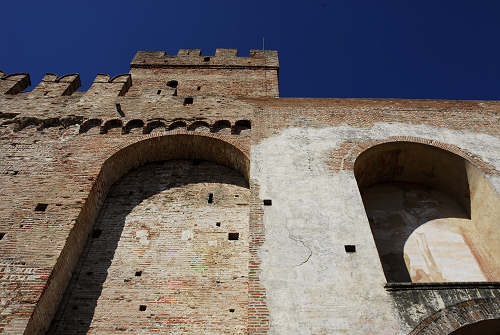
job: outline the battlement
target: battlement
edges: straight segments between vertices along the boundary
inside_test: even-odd
[[[87,93],[87,95],[91,96],[95,94],[99,94],[107,96],[123,96],[128,90],[132,84],[131,74],[123,74],[117,75],[111,78],[109,75],[98,73]]]
[[[81,85],[79,74],[68,74],[60,77],[56,74],[51,73],[47,73],[41,81],[35,88],[32,92],[33,94],[46,96],[50,97],[61,96],[65,96],[70,95],[78,89]]]
[[[177,55],[167,55],[165,51],[141,51],[137,52],[130,65],[131,68],[160,68],[183,67],[225,68],[254,68],[279,69],[278,54],[276,50],[250,50],[250,57],[240,57],[237,53],[237,49],[216,49],[215,56],[201,56],[201,49],[180,49]]]
[[[23,73],[14,73],[7,76],[4,71],[0,71],[0,94],[16,94],[22,91],[30,85],[31,85],[29,74]]]

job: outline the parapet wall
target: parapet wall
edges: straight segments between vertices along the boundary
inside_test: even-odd
[[[33,89],[32,94],[38,95],[51,96],[65,96],[73,94],[81,85],[80,77],[79,74],[70,74],[59,77],[57,74],[47,73],[38,85]]]
[[[24,73],[17,73],[6,75],[4,71],[0,71],[0,94],[16,94],[27,88],[31,84],[30,79],[28,74]]]
[[[210,67],[249,68],[259,68],[278,69],[279,65],[277,50],[250,50],[250,57],[239,57],[237,53],[237,49],[216,49],[215,56],[205,56],[201,55],[201,49],[179,49],[177,56],[169,55],[164,51],[141,51],[137,52],[130,65],[131,68],[158,68],[181,67],[193,67],[191,66],[210,68]]]

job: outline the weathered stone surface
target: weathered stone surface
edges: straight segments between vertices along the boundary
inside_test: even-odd
[[[215,56],[202,56],[200,50],[180,50],[175,57],[161,52],[139,52],[132,62],[130,73],[114,77],[98,74],[88,92],[80,92],[78,75],[48,75],[31,91],[22,91],[30,84],[27,74],[0,75],[0,334],[46,334],[75,333],[270,334],[448,334],[487,319],[500,319],[499,255],[500,131],[500,102],[385,99],[314,99],[278,98],[278,60],[276,51],[252,51],[249,57],[238,57],[234,49],[218,49]],[[376,145],[403,142],[419,143],[454,154],[466,165],[457,178],[447,168],[432,174],[432,161],[398,160],[396,164],[423,178],[397,181],[420,184],[419,200],[401,207],[410,212],[442,209],[445,197],[458,206],[457,212],[475,224],[466,226],[467,246],[476,258],[486,281],[474,283],[461,281],[459,270],[451,283],[439,283],[431,276],[423,283],[389,283],[363,201],[363,183],[358,184],[354,172],[357,158]],[[384,172],[384,154],[381,161],[367,160],[366,171]],[[438,166],[456,166],[454,159],[444,159]],[[420,228],[405,226],[402,230],[410,236]],[[443,223],[444,236],[449,236],[448,225]],[[443,196],[425,187],[436,188]]]

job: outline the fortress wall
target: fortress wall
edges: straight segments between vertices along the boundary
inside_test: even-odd
[[[259,188],[259,199],[272,199],[272,207],[263,207],[262,221],[265,238],[257,254],[260,265],[260,282],[266,293],[266,303],[269,310],[269,320],[261,319],[263,323],[269,322],[269,334],[298,333],[310,334],[323,333],[368,334],[408,334],[430,315],[459,303],[484,299],[488,300],[485,309],[496,310],[500,296],[499,290],[470,286],[436,289],[421,287],[415,290],[387,290],[385,277],[352,169],[356,157],[364,150],[377,143],[396,140],[417,141],[445,148],[473,161],[496,191],[500,192],[500,138],[498,130],[498,109],[495,105],[490,111],[461,110],[460,102],[439,111],[439,101],[434,109],[418,107],[419,102],[399,101],[395,104],[410,105],[405,110],[388,102],[359,100],[360,109],[327,101],[314,101],[310,99],[280,99],[280,102],[268,102],[259,104],[264,112],[256,117],[254,128],[265,136],[253,138],[251,176]],[[482,120],[476,124],[482,128],[483,134],[466,128],[475,120]],[[355,253],[346,252],[345,245],[356,245]],[[465,318],[454,321],[463,324],[476,321]],[[438,334],[448,334],[454,327],[442,329]],[[482,313],[476,315],[477,321],[486,316]],[[271,118],[277,122],[274,126],[269,123]],[[493,217],[489,225],[497,224]],[[496,246],[500,241],[489,241]]]
[[[109,132],[105,134],[80,134],[78,125],[68,127],[52,127],[42,130],[31,127],[16,132],[10,127],[3,127],[2,161],[2,191],[1,229],[5,234],[2,239],[2,287],[5,287],[2,324],[0,329],[7,334],[20,334],[26,326],[42,293],[46,290],[54,268],[62,255],[62,251],[92,188],[103,162],[119,148],[152,137],[182,132],[178,130],[157,129],[153,134],[131,133],[123,136],[120,132]],[[34,334],[43,333],[43,327],[48,326],[52,317],[49,311],[38,314],[35,326],[27,333]],[[65,276],[69,275],[63,267],[71,269],[71,259],[78,260],[79,246],[76,244],[65,251],[62,272]],[[66,282],[59,282],[62,286],[45,300],[47,305],[55,308],[63,293]],[[238,140],[240,135],[223,135],[207,132],[207,136]],[[88,228],[81,230],[77,238],[81,243],[85,241]],[[48,205],[44,212],[34,210],[40,202]],[[245,140],[241,137],[244,146]]]
[[[117,182],[109,192],[93,230],[49,334],[110,333],[140,329],[149,333],[169,333],[244,334],[246,329],[248,289],[247,273],[248,225],[248,191],[246,180],[236,171],[207,161],[173,160],[146,165],[130,172]],[[238,233],[237,240],[228,240],[229,233]],[[214,197],[209,201],[210,193]]]
[[[207,223],[236,210],[232,207],[199,215],[194,204],[216,183],[223,195],[233,193],[234,183],[226,189],[224,180],[208,185],[188,183],[171,200],[183,228],[174,232],[175,241],[152,218],[144,230],[138,221],[125,221],[120,238],[114,229],[117,259],[124,267],[108,273],[111,304],[124,302],[133,314],[124,327],[133,333],[135,327],[180,327],[179,313],[187,312],[185,319],[207,324],[225,332],[248,327],[248,334],[321,333],[376,334],[449,334],[456,327],[496,315],[490,311],[500,310],[498,286],[464,285],[457,287],[385,287],[386,282],[352,169],[359,153],[376,144],[394,140],[415,141],[449,150],[471,162],[483,173],[493,192],[500,191],[500,103],[484,101],[448,101],[385,99],[277,99],[277,58],[271,53],[252,52],[249,57],[237,57],[233,51],[221,50],[206,63],[201,53],[182,51],[175,57],[160,52],[145,53],[133,61],[131,76],[97,76],[89,92],[75,91],[76,76],[49,77],[32,91],[24,91],[26,78],[0,86],[10,91],[0,95],[0,258],[0,334],[43,334],[50,322],[90,232],[92,221],[113,178],[104,181],[97,178],[105,161],[120,149],[143,140],[174,134],[208,136],[215,139],[200,150],[222,161],[227,148],[219,151],[214,141],[222,140],[251,156],[250,176],[246,176],[247,166],[235,159],[230,163],[249,179],[250,189],[244,189],[249,199],[248,222],[244,223],[245,207],[238,207],[235,224],[242,233],[239,245],[217,239],[217,246],[208,245],[219,226],[190,231],[199,239],[189,244],[188,216]],[[187,292],[173,319],[168,317],[166,297],[139,290],[134,268],[150,265],[136,261],[127,264],[128,246],[152,259],[151,273],[162,273],[163,256],[155,251],[177,242],[195,264],[202,264],[208,276],[180,283],[181,292],[203,291],[215,312]],[[128,213],[143,218],[147,208],[159,211],[170,191],[164,189],[144,199]],[[213,278],[242,271],[248,259],[247,284],[242,276],[231,288]],[[171,73],[185,73],[185,82],[179,79],[177,96],[173,87],[157,88],[172,79]],[[108,316],[102,306],[97,309],[96,329],[111,329],[105,321]],[[133,165],[153,156],[153,144],[137,154]],[[148,290],[157,292],[156,281],[145,269],[142,276]],[[88,201],[86,226],[75,230],[76,221]],[[179,142],[176,152],[192,151],[194,142]],[[127,171],[126,166],[114,162],[108,171]],[[107,222],[113,222],[115,204],[110,206]],[[186,100],[198,86],[202,87],[191,103]],[[356,252],[346,252],[345,245],[355,245]],[[124,201],[118,196],[109,198],[107,203]],[[82,297],[77,307],[91,306]],[[122,185],[141,185],[137,178]],[[95,272],[80,264],[81,273]],[[94,187],[98,196],[88,200]],[[154,172],[145,167],[139,175]],[[147,311],[138,310],[143,300]],[[228,270],[229,261],[239,265]],[[240,92],[252,97],[236,97]],[[239,306],[231,313],[233,302]]]
[[[164,91],[169,89],[168,82],[172,80],[180,81],[177,90],[177,96],[241,96],[264,97],[278,97],[278,92],[276,71],[263,69],[229,69],[169,68],[167,69],[132,69],[131,72],[135,80],[135,84],[130,92],[130,96],[137,96],[147,94],[157,94],[158,90]],[[156,77],[150,76],[153,71]]]

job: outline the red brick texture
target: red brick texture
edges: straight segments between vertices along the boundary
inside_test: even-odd
[[[77,91],[81,81],[76,74],[61,76],[49,74],[31,91],[23,91],[31,83],[27,74],[0,75],[0,334],[45,334],[58,310],[52,333],[74,333],[84,328],[96,334],[121,332],[138,333],[146,327],[148,333],[267,334],[270,328],[270,317],[266,302],[266,291],[260,281],[261,269],[259,251],[265,240],[262,200],[259,196],[259,185],[250,172],[250,153],[253,146],[292,127],[317,128],[346,126],[369,129],[377,123],[421,125],[500,137],[500,101],[446,101],[390,99],[311,99],[279,98],[277,51],[252,50],[249,57],[238,57],[235,49],[218,49],[215,56],[203,56],[199,50],[181,50],[174,57],[162,52],[139,52],[132,61],[130,73],[114,77],[98,74],[88,92]],[[488,175],[498,175],[499,171],[476,154],[450,144],[414,137],[390,137],[386,139],[353,139],[342,144],[325,158],[333,172],[352,168],[357,157],[369,147],[388,141],[411,141],[438,146],[467,159]],[[498,299],[446,310],[411,334],[430,334],[435,321],[446,317],[448,326],[458,312],[469,323],[478,318],[500,317]],[[95,274],[100,276],[101,287],[85,295],[81,290]],[[164,225],[153,224],[162,214],[146,215],[148,208],[154,212],[162,206],[170,221]],[[216,203],[211,207],[205,203],[207,193],[214,193]],[[159,249],[163,250],[176,270],[171,272]],[[100,242],[93,240],[94,228],[103,230]],[[164,185],[154,192],[126,193]],[[227,233],[240,232],[238,240],[228,240]],[[127,200],[135,197],[138,206],[128,208]],[[183,278],[180,266],[184,261],[189,276]],[[130,310],[130,319],[118,322],[124,312]],[[108,249],[103,243],[109,238],[116,245]],[[103,293],[103,302],[96,300],[96,292]],[[88,315],[92,310],[96,305],[94,322]],[[109,314],[101,303],[108,300]],[[157,249],[147,248],[148,243],[157,244]],[[144,271],[138,280],[135,271]],[[157,175],[157,185],[150,180]],[[159,161],[162,165],[147,165]],[[97,264],[88,261],[96,257]]]

